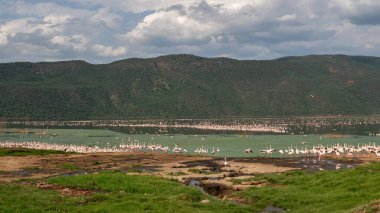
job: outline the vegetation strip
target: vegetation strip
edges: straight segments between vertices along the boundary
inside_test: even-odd
[[[257,211],[261,211],[268,206],[274,206],[294,212],[328,212],[351,211],[358,207],[374,201],[380,199],[380,163],[374,163],[355,168],[336,171],[307,172],[301,171],[290,172],[279,174],[266,174],[258,175],[252,180],[259,181],[266,181],[271,183],[262,187],[252,187],[242,192],[236,193],[235,196],[242,197],[252,203],[252,207]],[[235,180],[236,183],[249,180]],[[378,207],[374,212],[380,211]]]
[[[253,178],[241,180],[235,180],[235,183],[248,182],[259,182],[266,183],[251,187],[244,191],[229,195],[226,199],[243,201],[247,205],[239,205],[215,199],[202,193],[195,188],[188,187],[176,181],[145,175],[134,175],[111,171],[94,174],[88,174],[69,176],[61,176],[50,178],[45,181],[37,181],[35,186],[21,184],[24,182],[6,183],[0,183],[0,212],[18,211],[39,212],[43,211],[70,212],[96,211],[117,212],[123,212],[127,211],[140,212],[148,211],[159,212],[243,212],[262,211],[266,209],[286,210],[292,212],[355,212],[359,211],[370,212],[379,212],[380,184],[380,163],[373,163],[355,168],[336,171],[308,172],[299,171],[276,174],[265,174],[257,175]]]

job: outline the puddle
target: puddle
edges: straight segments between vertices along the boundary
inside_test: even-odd
[[[25,177],[31,176],[31,175],[35,173],[39,173],[41,171],[31,170],[21,170],[17,171],[14,171],[12,172],[14,176],[15,175]]]
[[[159,172],[160,171],[159,166],[137,166],[135,167],[134,167],[126,169],[121,170],[121,171],[126,172],[132,172],[147,173]]]
[[[352,161],[344,161],[326,158],[310,157],[301,157],[297,158],[268,158],[264,159],[258,158],[251,159],[247,158],[237,158],[233,160],[240,162],[247,162],[247,163],[251,162],[267,164],[272,164],[276,166],[299,168],[303,170],[311,171],[328,170],[336,170],[353,168],[359,165],[361,162],[353,158]]]
[[[28,177],[33,175],[34,174],[44,173],[47,171],[43,169],[35,169],[31,168],[33,169],[27,169],[12,171],[8,172],[8,174],[10,174],[14,176]]]
[[[355,167],[359,164],[358,163],[350,162],[346,162],[337,160],[329,159],[328,159],[308,158],[305,158],[300,160],[300,161],[296,166],[303,169],[311,171],[328,170],[334,170],[347,169]]]
[[[211,195],[207,193],[201,185],[201,180],[199,179],[187,179],[186,181],[185,179],[185,184],[191,187],[194,187],[200,190],[203,194],[209,195]]]
[[[225,194],[225,192],[231,190],[229,188],[222,184],[214,182],[208,182],[206,183],[201,181],[206,180],[218,180],[221,178],[210,178],[206,177],[204,178],[191,178],[186,180],[185,183],[185,184],[189,186],[198,188],[201,192],[207,195],[212,195],[210,196],[218,197],[221,195]]]

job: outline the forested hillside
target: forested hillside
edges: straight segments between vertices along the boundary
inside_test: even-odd
[[[115,118],[147,117],[196,118],[235,116],[277,116],[338,114],[351,115],[380,113],[380,58],[373,57],[336,55],[292,57],[261,61],[249,60],[237,60],[225,58],[204,58],[191,55],[170,55],[146,59],[133,58],[107,64],[95,65],[80,61],[50,62],[33,63],[23,62],[0,64],[0,118],[60,119],[78,119],[108,117]]]

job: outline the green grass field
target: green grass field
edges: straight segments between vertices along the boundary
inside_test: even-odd
[[[291,172],[279,174],[271,174],[257,175],[254,179],[270,181],[270,185],[259,188],[254,187],[242,192],[238,192],[232,195],[245,199],[248,204],[242,205],[225,202],[206,195],[195,188],[188,187],[176,181],[150,176],[133,175],[120,172],[103,172],[96,174],[89,174],[54,177],[43,181],[61,188],[68,188],[72,190],[84,190],[91,193],[86,195],[76,196],[61,195],[56,191],[38,188],[30,184],[20,184],[26,182],[0,183],[0,212],[260,212],[265,208],[269,206],[279,207],[290,212],[379,212],[380,186],[380,163],[374,163],[356,168],[337,171],[307,172]],[[207,199],[208,203],[200,202]]]
[[[141,176],[129,175],[119,172],[106,172],[97,174],[70,176],[52,178],[48,180],[49,183],[80,190],[87,190],[95,192],[90,195],[75,197],[62,196],[57,192],[49,190],[42,190],[32,186],[22,186],[15,184],[0,184],[0,212],[108,212],[249,212],[250,207],[246,206],[237,206],[220,201],[203,194],[197,189],[188,187],[178,182],[151,176]],[[204,204],[200,202],[205,199],[209,199],[209,203]]]
[[[294,212],[353,212],[360,207],[377,200],[377,206],[380,202],[380,163],[374,163],[369,165],[358,167],[354,169],[347,169],[339,171],[303,172],[299,171],[280,174],[270,174],[258,175],[253,179],[260,180],[265,180],[271,183],[269,186],[258,188],[251,188],[245,191],[235,194],[245,198],[251,202],[253,209],[259,211],[268,206],[274,206]],[[380,212],[379,208],[373,208],[370,206],[362,212]]]

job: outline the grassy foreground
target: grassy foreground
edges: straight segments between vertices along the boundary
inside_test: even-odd
[[[271,185],[259,188],[253,187],[245,191],[233,195],[246,199],[249,205],[237,205],[222,201],[203,194],[195,188],[188,187],[178,182],[158,177],[133,175],[120,172],[103,172],[96,174],[90,174],[54,177],[43,181],[58,187],[54,190],[50,189],[40,189],[32,184],[24,185],[25,181],[12,183],[0,183],[0,212],[260,212],[268,206],[278,207],[289,212],[379,212],[380,198],[380,163],[374,163],[356,168],[338,171],[306,172],[291,172],[280,174],[272,174],[256,175],[255,180],[267,180]],[[75,192],[71,194],[61,194],[63,190],[68,189]],[[75,193],[83,191],[87,193]]]
[[[374,163],[353,169],[349,169],[338,171],[323,171],[314,173],[297,171],[280,174],[271,174],[259,175],[254,178],[257,180],[265,180],[271,183],[267,186],[258,188],[253,187],[235,195],[243,197],[251,202],[253,209],[259,211],[268,206],[275,206],[293,212],[380,212],[380,163]]]
[[[61,196],[58,192],[50,190],[44,190],[31,186],[22,186],[14,184],[0,184],[0,212],[44,212],[48,211],[59,212],[245,212],[249,211],[249,206],[237,206],[213,199],[203,194],[198,190],[194,188],[190,188],[178,182],[151,176],[143,176],[129,175],[119,172],[105,172],[97,174],[59,177],[49,179],[48,183],[66,187],[76,190],[84,190],[92,192],[90,195],[78,196]],[[203,203],[200,201],[208,199],[208,203]]]

